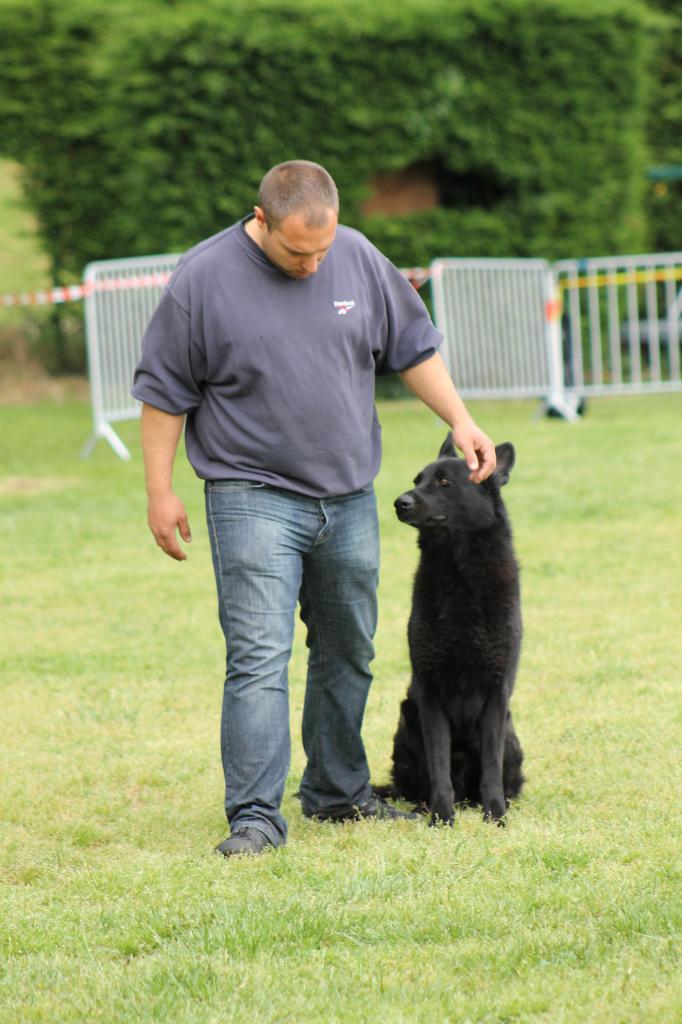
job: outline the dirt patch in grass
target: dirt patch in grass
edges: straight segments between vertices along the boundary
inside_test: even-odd
[[[90,394],[87,378],[78,375],[51,377],[37,361],[28,358],[24,360],[0,360],[0,404],[19,404],[32,403],[49,400],[61,403],[68,401],[88,401]]]
[[[57,491],[63,490],[74,485],[77,481],[69,478],[8,476],[9,477],[0,477],[0,498],[19,496],[35,496]]]
[[[52,376],[41,357],[38,344],[40,325],[17,316],[17,311],[0,309],[0,404],[16,404],[33,403],[48,400],[59,402],[89,400],[89,384],[84,373],[66,373]]]

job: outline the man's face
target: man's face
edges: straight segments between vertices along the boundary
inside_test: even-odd
[[[330,209],[328,219],[323,227],[311,227],[306,225],[304,216],[300,214],[290,214],[277,227],[269,228],[259,207],[256,207],[256,225],[259,232],[259,242],[268,259],[280,270],[288,276],[297,279],[302,279],[315,273],[326,256],[335,238],[338,218],[336,213]]]

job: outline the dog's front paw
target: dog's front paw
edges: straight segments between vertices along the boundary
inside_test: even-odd
[[[440,825],[448,826],[453,828],[455,821],[454,815],[446,818],[439,816],[435,814],[432,814],[429,824],[429,827],[436,827]]]
[[[493,799],[490,803],[484,806],[484,820],[493,822],[501,827],[505,827],[506,823],[504,819],[506,808],[504,802],[500,803],[500,801]]]
[[[455,793],[453,788],[447,785],[447,781],[442,785],[437,785],[432,788],[429,803],[432,814],[431,825],[434,825],[440,822],[451,826],[454,822],[455,806]]]
[[[454,803],[445,799],[440,801],[434,801],[431,806],[432,812],[430,823],[431,828],[440,824],[449,826],[453,826],[455,820]]]

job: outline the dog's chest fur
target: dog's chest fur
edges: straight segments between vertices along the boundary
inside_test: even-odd
[[[484,697],[492,688],[502,685],[520,641],[519,587],[518,568],[513,552],[510,529],[505,521],[488,530],[458,536],[444,531],[436,535],[432,532],[420,534],[421,557],[414,584],[413,604],[408,631],[410,652],[415,675],[423,685],[435,686],[442,697],[459,698],[466,704],[469,692]]]

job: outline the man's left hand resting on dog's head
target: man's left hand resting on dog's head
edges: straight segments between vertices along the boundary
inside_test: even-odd
[[[454,442],[462,452],[468,467],[471,471],[470,480],[479,484],[491,475],[496,465],[495,447],[492,441],[476,424],[468,413],[464,404],[456,390],[441,356],[436,354],[399,374],[403,383],[444,421],[451,426]]]

